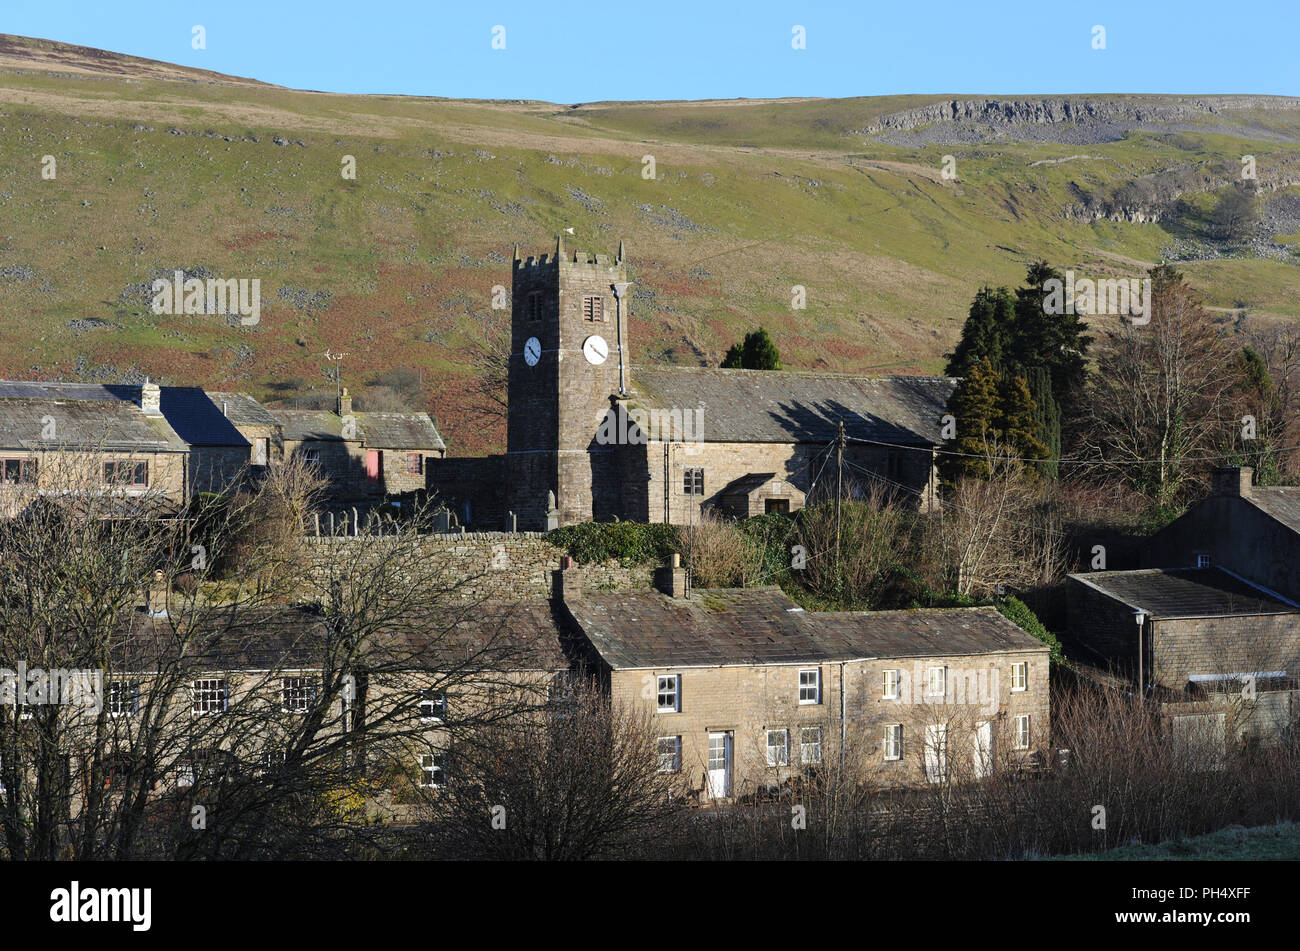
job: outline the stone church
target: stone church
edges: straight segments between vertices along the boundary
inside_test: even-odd
[[[431,459],[427,474],[429,491],[444,501],[466,525],[487,530],[513,525],[520,530],[541,530],[587,520],[688,523],[706,509],[738,517],[797,509],[834,490],[839,477],[846,493],[860,494],[876,481],[917,505],[936,507],[935,452],[954,379],[916,376],[871,377],[819,372],[733,370],[636,364],[627,328],[629,289],[623,243],[615,256],[566,251],[562,234],[553,254],[513,258],[506,454],[488,457]],[[836,465],[841,440],[843,466]]]

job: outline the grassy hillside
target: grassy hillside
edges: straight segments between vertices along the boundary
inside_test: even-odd
[[[115,380],[145,373],[169,383],[205,383],[274,398],[277,381],[322,382],[323,350],[345,351],[344,382],[356,388],[386,367],[410,367],[423,375],[423,407],[436,414],[456,454],[500,446],[504,434],[474,418],[470,350],[486,329],[508,317],[489,308],[493,284],[509,285],[511,246],[529,254],[550,251],[561,228],[574,227],[570,248],[611,251],[625,238],[635,289],[630,326],[635,359],[713,365],[743,332],[761,323],[772,332],[789,367],[933,373],[954,341],[970,297],[983,282],[1015,283],[1033,258],[1104,275],[1135,275],[1177,246],[1209,258],[1182,265],[1216,307],[1248,305],[1254,320],[1300,316],[1300,224],[1295,187],[1270,192],[1273,254],[1205,245],[1189,217],[1157,224],[1083,220],[1066,212],[1085,194],[1104,194],[1161,169],[1203,169],[1208,178],[1231,175],[1242,154],[1254,154],[1262,171],[1300,159],[1297,113],[1248,115],[1261,139],[1243,138],[1241,124],[1134,131],[1122,139],[1085,145],[1001,136],[960,145],[905,146],[860,131],[878,119],[941,97],[564,105],[308,93],[118,58],[97,71],[94,57],[2,37],[0,77],[0,376]],[[220,316],[158,317],[149,312],[149,281],[178,268],[213,276],[262,279],[261,324],[234,327]],[[807,310],[791,310],[791,286],[807,287]],[[956,182],[939,174],[945,153],[957,160]],[[355,182],[339,175],[344,155],[357,158]],[[40,177],[45,154],[57,159],[57,179]],[[642,177],[644,155],[654,156],[657,177]]]

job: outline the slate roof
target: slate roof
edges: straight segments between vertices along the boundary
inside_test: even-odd
[[[251,445],[203,389],[198,387],[168,387],[160,387],[160,409],[180,438],[191,445],[206,446],[231,446],[245,448]]]
[[[1157,569],[1096,572],[1074,574],[1069,577],[1135,609],[1142,609],[1156,619],[1300,613],[1299,608],[1219,566],[1173,570]]]
[[[1300,487],[1265,487],[1253,486],[1249,495],[1245,499],[1295,532],[1300,533]]]
[[[207,395],[219,411],[226,403],[226,417],[235,425],[265,426],[272,427],[278,425],[276,418],[252,397],[244,393],[221,391],[208,391]]]
[[[12,397],[0,391],[0,446],[11,449],[34,450],[57,448],[82,448],[129,452],[158,452],[183,451],[187,446],[163,416],[145,416],[134,403],[121,401],[97,387],[102,398],[87,394],[68,398],[35,397]],[[44,416],[53,417],[55,437],[53,441],[41,439]]]
[[[870,378],[843,374],[649,366],[636,366],[631,373],[633,404],[648,408],[691,410],[703,408],[703,440],[710,442],[823,442],[835,437],[839,419],[843,420],[849,437],[891,443],[934,445],[940,443],[940,421],[957,380],[947,378],[912,376]]]
[[[390,663],[394,669],[453,669],[465,666],[469,657],[480,658],[469,665],[501,670],[566,671],[571,664],[563,649],[561,629],[553,617],[549,602],[498,603],[487,602],[468,605],[441,605],[397,625],[390,634],[373,634],[377,645],[369,655],[372,664]],[[202,621],[210,633],[196,632],[187,652],[200,669],[221,670],[315,669],[321,666],[320,641],[325,629],[325,615],[309,607],[247,607],[216,612]],[[116,665],[122,670],[151,671],[159,668],[159,659],[175,657],[176,643],[172,622],[136,611],[126,617],[121,635],[111,647]]]
[[[353,414],[356,422],[357,439],[368,447],[399,449],[445,449],[445,445],[427,413],[406,414],[357,412]],[[275,409],[268,411],[283,427],[284,438],[290,440],[342,440],[342,418],[330,410]]]
[[[739,589],[696,590],[691,600],[675,600],[657,592],[590,592],[566,601],[566,607],[597,652],[614,669],[810,663],[915,656],[947,656],[1009,651],[1046,650],[1046,646],[1011,623],[992,608],[937,609],[875,612],[808,612],[801,609],[776,586]]]

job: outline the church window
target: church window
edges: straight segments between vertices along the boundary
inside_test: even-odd
[[[683,477],[683,494],[704,495],[704,468],[689,468],[684,470]]]
[[[603,297],[599,296],[585,296],[583,299],[583,316],[586,321],[604,321],[603,304]]]

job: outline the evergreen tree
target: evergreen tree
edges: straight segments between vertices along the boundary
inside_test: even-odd
[[[987,359],[994,369],[1001,369],[1008,338],[1015,318],[1015,299],[1007,288],[994,289],[987,286],[979,291],[972,302],[959,342],[949,358],[945,371],[947,376],[964,377],[979,360]]]
[[[1045,460],[1050,456],[1049,449],[1039,437],[1040,427],[1039,414],[1024,376],[1003,376],[999,393],[998,418],[997,422],[1001,437],[1009,452],[1022,459],[1033,460]]]
[[[1044,287],[1049,280],[1066,281],[1062,273],[1041,260],[1028,268],[1024,285],[1016,290],[1015,322],[1009,362],[1014,362],[1022,373],[1034,367],[1043,367],[1050,376],[1052,396],[1063,419],[1074,418],[1086,378],[1086,355],[1093,338],[1086,334],[1086,324],[1078,315],[1069,313],[1049,314],[1044,304],[1049,292]]]
[[[729,349],[720,366],[724,368],[736,368],[766,370],[781,370],[781,364],[779,352],[765,329],[761,327],[757,330],[749,333],[745,337],[742,344],[734,345]]]
[[[955,421],[955,436],[944,447],[951,455],[941,455],[939,465],[941,477],[944,483],[950,487],[963,477],[988,478],[989,468],[986,457],[990,443],[999,439],[999,376],[988,359],[984,358],[974,365],[960,381],[949,400],[948,408]]]

